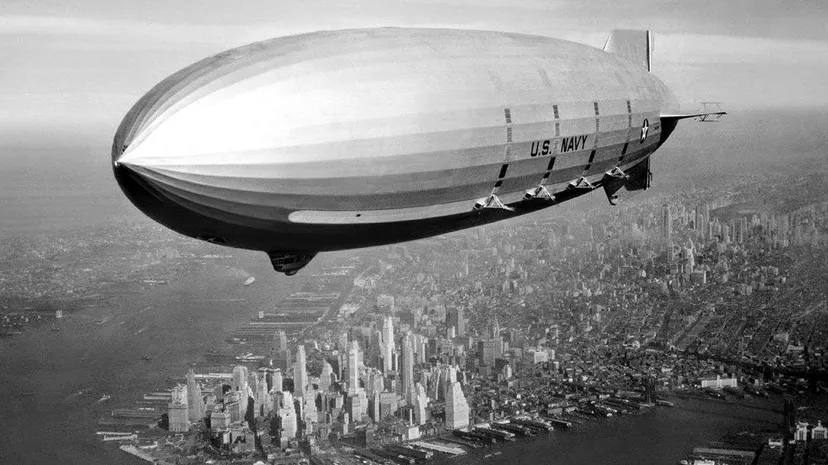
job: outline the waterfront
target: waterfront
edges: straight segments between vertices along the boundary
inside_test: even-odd
[[[62,331],[55,333],[45,326],[2,341],[3,369],[7,375],[0,380],[0,390],[15,397],[6,413],[8,432],[0,436],[3,463],[143,463],[118,449],[116,444],[102,442],[92,433],[99,428],[98,419],[108,417],[110,409],[167,385],[168,378],[180,377],[190,363],[198,361],[206,349],[223,339],[258,310],[276,302],[270,296],[283,296],[303,283],[293,279],[289,285],[274,286],[267,274],[252,287],[244,287],[239,279],[229,279],[237,274],[237,268],[205,264],[169,280],[169,284],[149,287],[145,293],[133,295],[128,303],[114,298],[107,306],[90,308],[66,316]],[[729,433],[777,425],[781,414],[764,409],[767,405],[778,411],[781,400],[777,397],[770,400],[750,400],[738,403],[725,403],[714,400],[676,399],[677,408],[653,408],[642,415],[587,419],[568,430],[557,428],[554,432],[491,447],[470,450],[467,456],[451,461],[458,464],[487,463],[541,462],[564,463],[674,463],[688,454],[694,446],[719,439]],[[163,302],[173,299],[190,304],[163,307]],[[105,392],[114,398],[106,403],[96,402]],[[97,323],[112,315],[103,325]],[[210,300],[216,294],[223,298]]]
[[[726,403],[703,399],[675,399],[676,408],[657,407],[639,416],[616,416],[605,419],[591,419],[569,429],[557,428],[552,432],[529,438],[520,438],[515,442],[471,451],[469,455],[451,462],[458,465],[485,464],[540,463],[565,464],[613,464],[672,465],[687,457],[694,447],[721,440],[724,435],[744,431],[756,432],[766,428],[776,432],[782,417],[780,412],[768,410],[781,408],[781,399],[775,398],[768,400],[751,400],[740,402]]]
[[[137,398],[143,393],[161,385],[165,377],[179,374],[183,360],[143,363],[134,356],[134,343],[113,337],[95,338],[75,338],[75,342],[56,337],[44,327],[23,336],[3,341],[4,372],[13,375],[0,378],[1,392],[14,393],[24,385],[34,389],[32,396],[18,396],[7,411],[8,428],[0,440],[2,463],[77,463],[100,464],[114,463],[139,464],[143,462],[117,449],[117,445],[103,443],[93,434],[99,417],[108,413],[110,405],[95,403],[103,391],[109,392],[116,398]],[[502,464],[512,463],[623,464],[673,464],[685,456],[696,446],[721,439],[725,434],[776,428],[781,418],[780,408],[782,399],[776,397],[769,400],[758,399],[727,403],[712,400],[675,399],[676,408],[657,407],[639,416],[618,416],[585,420],[569,429],[556,428],[553,432],[490,447],[470,450],[467,456],[449,461],[458,465],[481,463]],[[88,386],[93,387],[93,391],[77,394]]]
[[[99,418],[108,418],[114,405],[127,404],[165,384],[168,377],[178,376],[187,369],[189,363],[198,360],[216,340],[223,340],[230,331],[272,298],[278,298],[302,283],[303,279],[288,281],[271,273],[263,274],[254,286],[245,287],[240,279],[232,279],[234,270],[231,266],[206,264],[181,273],[167,285],[151,286],[143,293],[130,294],[129,299],[112,297],[105,306],[89,308],[64,316],[62,331],[54,332],[44,325],[17,336],[0,340],[0,388],[4,401],[4,421],[0,429],[0,463],[50,463],[77,464],[146,463],[119,450],[115,444],[104,443],[95,435]],[[212,296],[244,298],[242,302],[209,301]],[[104,393],[113,398],[106,402],[97,402]],[[254,272],[265,271],[265,263],[260,270],[254,265],[247,267]],[[102,325],[96,323],[108,315],[114,316]],[[241,261],[248,257],[242,252],[238,252]],[[174,300],[177,305],[163,305]]]

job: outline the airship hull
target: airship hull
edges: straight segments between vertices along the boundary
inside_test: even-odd
[[[628,170],[640,164],[663,142],[660,112],[675,102],[667,87],[636,63],[590,47],[556,39],[495,32],[390,28],[325,32],[275,39],[238,48],[203,60],[167,78],[143,97],[126,116],[115,137],[112,156],[116,177],[127,196],[148,216],[183,234],[235,247],[274,252],[317,252],[392,243],[436,235],[535,211],[590,191],[575,183],[598,186],[610,170]],[[474,208],[493,196],[503,208]],[[551,196],[529,196],[540,187]]]

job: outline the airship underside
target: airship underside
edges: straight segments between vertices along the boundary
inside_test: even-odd
[[[131,109],[116,132],[112,155],[115,177],[130,200],[149,217],[183,234],[229,246],[268,252],[275,269],[292,275],[318,252],[393,243],[436,235],[537,211],[603,186],[613,204],[621,191],[649,187],[649,156],[666,140],[679,118],[673,94],[649,72],[649,34],[635,35],[643,44],[619,34],[608,52],[563,40],[495,32],[390,28],[325,32],[273,39],[234,49],[195,63],[159,83]]]

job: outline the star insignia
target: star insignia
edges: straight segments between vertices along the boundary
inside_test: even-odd
[[[648,134],[649,128],[649,123],[647,119],[645,119],[642,126],[641,130],[640,143],[643,143],[646,139]]]

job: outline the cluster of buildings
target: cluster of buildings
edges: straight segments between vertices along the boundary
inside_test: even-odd
[[[238,453],[254,451],[256,435],[265,450],[296,448],[301,441],[326,442],[332,434],[336,437],[352,435],[358,426],[364,442],[366,425],[384,425],[400,440],[413,440],[439,429],[469,429],[470,411],[461,383],[462,375],[457,366],[446,364],[425,368],[427,339],[407,331],[401,338],[396,334],[392,317],[382,319],[382,328],[369,334],[367,351],[361,349],[359,339],[350,339],[343,333],[336,348],[323,359],[321,373],[309,374],[305,344],[298,344],[290,370],[265,365],[252,372],[242,365],[234,367],[229,385],[227,375],[213,374],[211,386],[199,384],[193,371],[188,374],[186,383],[174,387],[168,409],[169,431],[186,432],[195,425],[206,425],[216,444]],[[277,357],[287,351],[284,331],[275,333],[273,352]],[[439,426],[435,426],[435,416],[439,416]],[[367,432],[370,443],[372,432],[370,427]]]
[[[732,185],[725,196],[717,185],[681,198],[644,200],[607,210],[568,211],[562,206],[561,215],[511,222],[368,252],[358,276],[318,277],[338,283],[336,289],[322,286],[257,317],[233,335],[234,344],[226,354],[236,354],[243,343],[249,353],[237,361],[246,365],[194,387],[190,381],[176,388],[169,406],[170,429],[179,432],[203,424],[219,448],[244,452],[257,446],[274,459],[299,447],[315,450],[341,443],[364,447],[414,440],[516,417],[546,415],[557,418],[635,413],[654,405],[663,392],[715,391],[731,397],[803,391],[802,379],[789,371],[798,367],[819,367],[828,341],[828,317],[824,317],[825,290],[817,282],[823,271],[791,266],[807,257],[825,256],[828,207],[808,206],[781,213],[746,203],[755,192]],[[314,320],[286,333],[278,326],[311,308]]]

